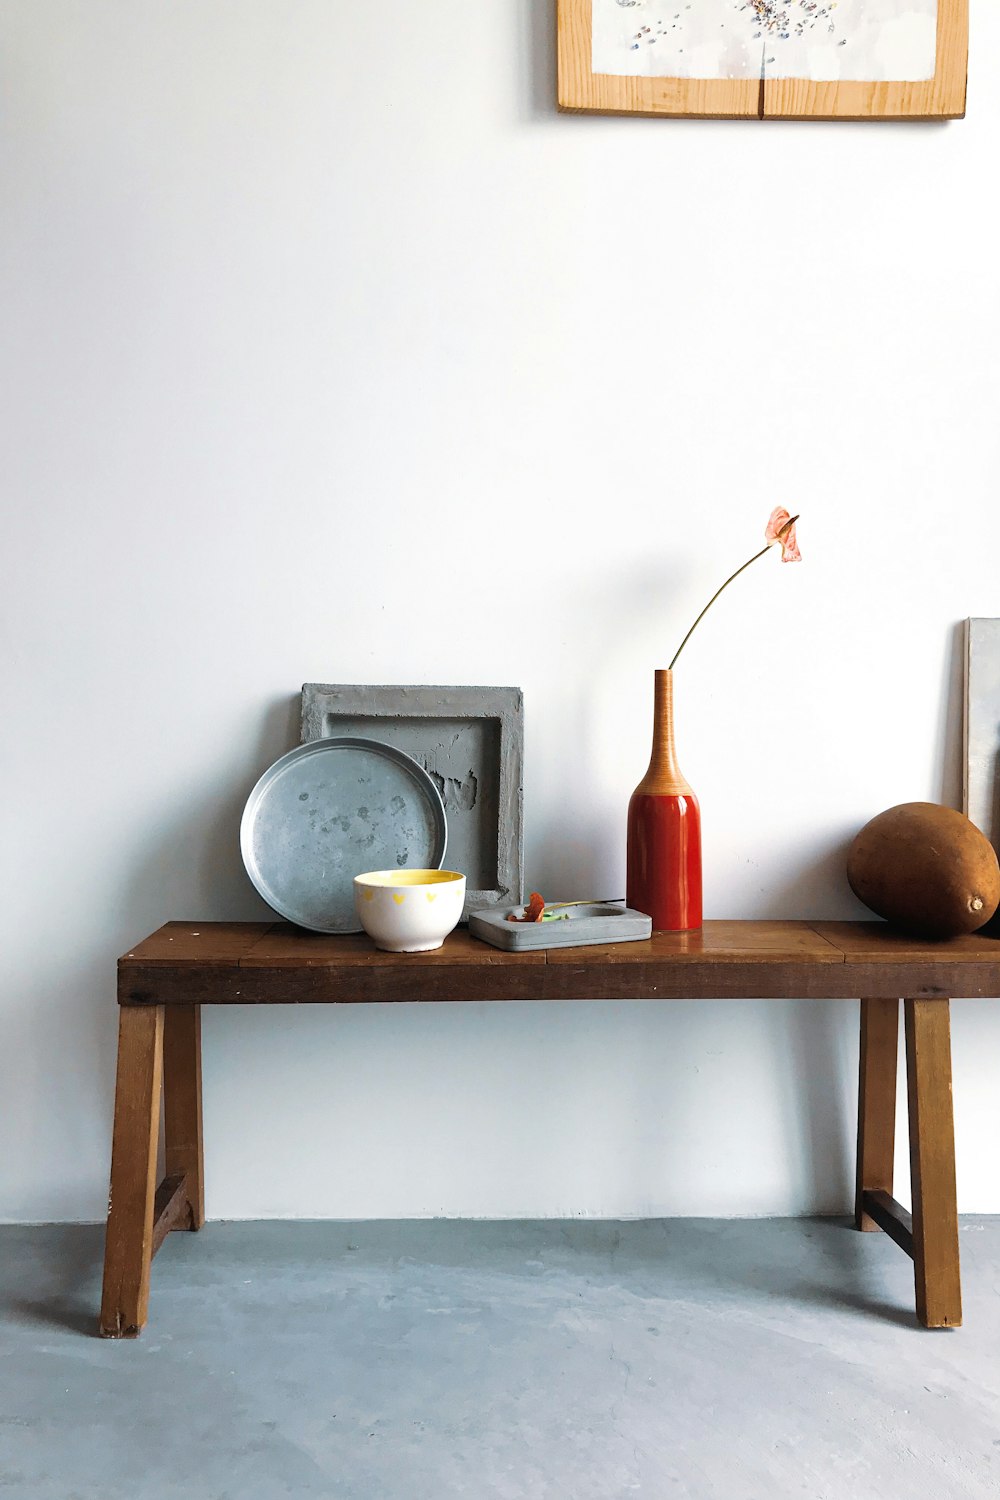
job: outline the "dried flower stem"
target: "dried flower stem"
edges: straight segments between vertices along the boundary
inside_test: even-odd
[[[672,670],[682,651],[699,623],[724,590],[744,571],[755,561],[771,550],[773,543],[769,543],[749,559],[728,578],[713,595],[692,624],[670,662],[667,670]],[[796,515],[783,525],[777,533],[775,540],[780,540],[792,527],[798,519]]]

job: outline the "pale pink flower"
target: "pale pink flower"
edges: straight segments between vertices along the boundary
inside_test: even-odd
[[[798,517],[792,517],[787,509],[777,506],[772,512],[767,524],[765,535],[766,543],[770,546],[780,543],[782,551],[781,562],[801,561],[801,555],[796,541],[795,526]]]

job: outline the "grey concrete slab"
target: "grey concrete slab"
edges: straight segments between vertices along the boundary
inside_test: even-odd
[[[305,742],[336,736],[360,736],[382,741],[410,755],[430,775],[444,802],[448,828],[447,867],[467,875],[467,892],[463,916],[486,906],[519,904],[523,895],[523,807],[524,703],[521,688],[505,686],[361,685],[304,683],[301,698],[301,739]]]
[[[875,1500],[996,1496],[1000,1482],[1000,1220],[962,1223],[966,1327],[932,1334],[914,1323],[910,1263],[883,1235],[859,1235],[839,1221],[264,1223],[210,1224],[199,1235],[173,1234],[155,1261],[150,1326],[136,1343],[110,1343],[95,1338],[103,1235],[97,1226],[8,1227],[0,1230],[0,1495],[29,1500],[279,1500],[279,1496],[395,1500],[672,1497],[700,1500]]]
[[[963,783],[964,807],[967,816],[990,840],[996,849],[1000,849],[1000,619],[971,618],[966,621],[966,650],[964,696],[964,727],[965,759]]]

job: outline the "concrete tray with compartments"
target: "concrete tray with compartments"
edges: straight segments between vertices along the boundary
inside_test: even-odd
[[[565,915],[549,920],[527,923],[508,921],[509,913],[520,914],[525,909],[519,906],[487,909],[471,913],[469,919],[469,934],[506,951],[521,951],[594,945],[649,939],[652,931],[652,922],[649,916],[621,905],[595,903],[568,908]]]

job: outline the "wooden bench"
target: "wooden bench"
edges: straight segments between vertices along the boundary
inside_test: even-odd
[[[1000,997],[1000,940],[976,935],[936,945],[907,940],[878,923],[718,920],[691,934],[655,934],[645,943],[515,954],[501,952],[457,930],[437,952],[409,956],[376,952],[367,936],[322,937],[279,923],[168,923],[121,958],[118,973],[120,1024],[109,1206],[100,1330],[107,1337],[135,1337],[146,1323],[151,1259],[171,1229],[198,1229],[204,1221],[200,1021],[201,1005],[474,1001],[772,999],[862,999],[856,1218],[859,1229],[882,1229],[913,1258],[917,1316],[926,1327],[958,1326],[961,1312],[951,1079],[949,995]],[[904,1001],[913,1217],[892,1196],[899,998]],[[156,1184],[161,1083],[164,1109],[165,1177]]]

